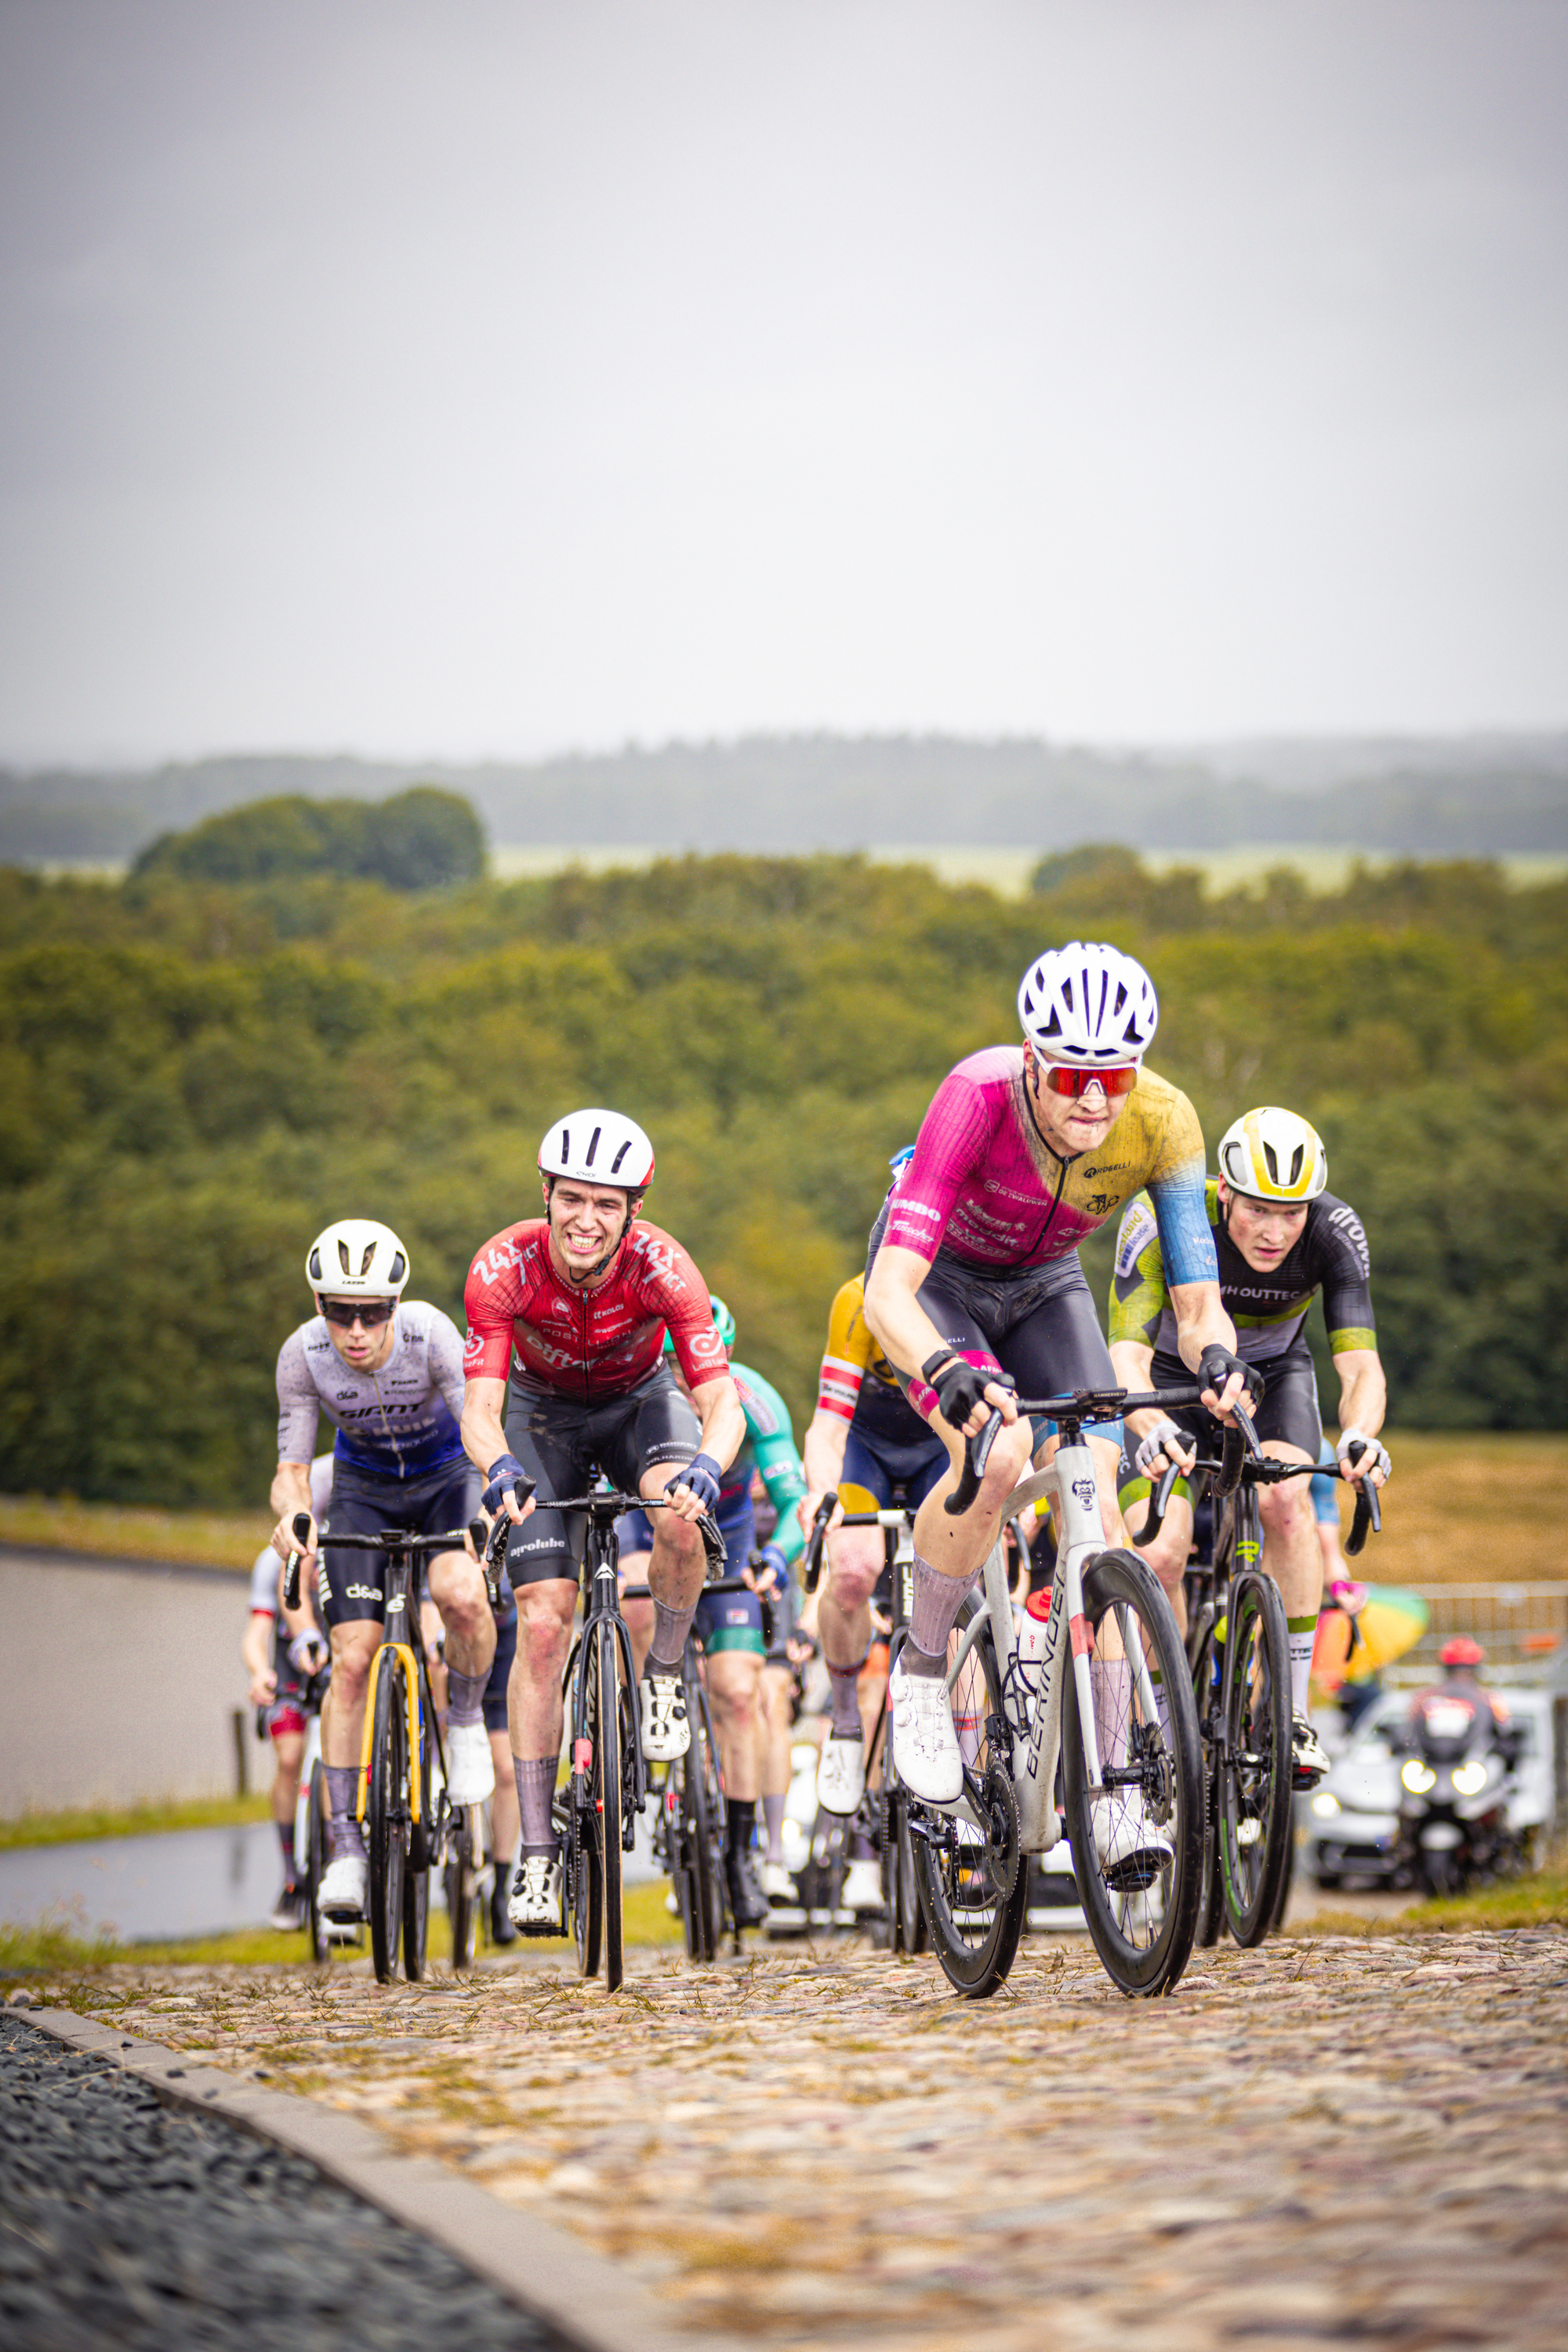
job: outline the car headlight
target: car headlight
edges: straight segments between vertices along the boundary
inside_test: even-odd
[[[1337,1797],[1326,1790],[1321,1790],[1311,1797],[1310,1809],[1313,1814],[1320,1819],[1328,1820],[1337,1817],[1342,1812],[1342,1806]]]
[[[1453,1784],[1457,1791],[1465,1796],[1476,1795],[1485,1788],[1489,1776],[1487,1764],[1484,1759],[1476,1759],[1457,1768],[1452,1772]]]
[[[1411,1758],[1402,1767],[1400,1778],[1403,1785],[1410,1793],[1424,1794],[1436,1786],[1436,1773],[1418,1758]]]

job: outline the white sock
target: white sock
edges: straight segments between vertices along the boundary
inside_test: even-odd
[[[1292,1707],[1296,1715],[1306,1717],[1309,1711],[1309,1688],[1317,1623],[1315,1619],[1289,1621],[1289,1645],[1291,1669]]]

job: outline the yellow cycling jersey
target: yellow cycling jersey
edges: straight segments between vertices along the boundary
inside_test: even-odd
[[[821,1362],[818,1407],[848,1421],[856,1415],[864,1377],[868,1373],[902,1402],[895,1372],[867,1324],[864,1308],[865,1276],[860,1273],[839,1287],[833,1303],[826,1351]]]

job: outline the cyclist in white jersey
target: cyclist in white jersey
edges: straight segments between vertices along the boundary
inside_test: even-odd
[[[383,1591],[374,1555],[333,1549],[331,1535],[400,1528],[429,1532],[466,1526],[477,1509],[480,1485],[463,1451],[458,1427],[464,1399],[461,1341],[450,1318],[428,1303],[401,1300],[410,1265],[396,1234],[374,1221],[345,1220],[326,1228],[307,1255],[306,1273],[320,1311],[286,1340],[278,1360],[279,1464],[270,1502],[279,1516],[272,1545],[284,1559],[295,1548],[292,1517],[311,1510],[309,1468],[321,1412],[335,1423],[334,1477],[320,1562],[314,1514],[304,1552],[331,1641],[332,1679],[321,1722],[322,1758],[332,1816],[332,1859],[321,1888],[321,1910],[341,1920],[363,1914],[367,1872],[363,1832],[354,1813],[370,1660],[381,1639]],[[430,1559],[427,1588],[444,1623],[448,1685],[447,1788],[454,1807],[479,1803],[492,1793],[495,1772],[481,1709],[497,1640],[479,1567],[467,1546]]]

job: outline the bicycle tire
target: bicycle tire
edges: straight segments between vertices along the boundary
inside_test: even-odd
[[[387,1983],[395,1977],[403,1913],[403,1886],[405,1853],[400,1812],[404,1803],[407,1775],[404,1676],[401,1662],[391,1653],[384,1655],[377,1675],[365,1820],[368,1878],[367,1892],[374,1970],[378,1981]]]
[[[606,1990],[618,1991],[624,1978],[623,1845],[626,1716],[618,1670],[618,1648],[614,1626],[606,1618],[596,1628],[592,1665],[597,1685],[596,1710],[601,1730],[595,1755],[595,1803],[602,1892],[604,1950]]]
[[[884,1813],[883,1849],[883,1884],[889,1920],[888,1939],[891,1952],[913,1958],[929,1949],[929,1935],[920,1901],[912,1840],[909,1826],[908,1801],[896,1786],[889,1790]]]
[[[403,1887],[402,1943],[405,1976],[409,1982],[418,1982],[425,1977],[427,1955],[430,1869],[409,1866],[405,1869]]]
[[[689,1752],[670,1766],[675,1813],[671,1833],[671,1878],[688,1958],[699,1964],[707,1959],[706,1910],[699,1883],[697,1859],[700,1832],[705,1824],[705,1813]]]
[[[1215,1643],[1211,1625],[1200,1642],[1193,1665],[1194,1698],[1198,1721],[1205,1818],[1199,1897],[1194,1939],[1195,1947],[1209,1948],[1216,1944],[1225,1923],[1223,1876],[1219,1850],[1217,1748],[1218,1741],[1220,1695],[1214,1681]]]
[[[597,1675],[589,1644],[584,1641],[577,1651],[574,1711],[574,1769],[572,1780],[572,1907],[580,1977],[592,1979],[599,1971],[603,1942],[604,1882],[600,1858],[601,1819],[596,1810],[596,1772],[600,1745],[597,1709]]]
[[[444,1874],[444,1888],[451,1932],[453,1969],[471,1969],[477,1957],[479,1906],[476,1891],[480,1825],[479,1808],[476,1806],[463,1808],[456,1817],[449,1836]]]
[[[974,1842],[968,1827],[907,1798],[916,1886],[931,1945],[949,1981],[969,1999],[987,1998],[1005,1980],[1016,1958],[1026,1907],[1028,1866],[1017,1848],[1017,1817],[1002,1739],[992,1751],[991,1726],[1002,1723],[1001,1685],[989,1627],[978,1636],[963,1670],[964,1678],[978,1671],[983,1687],[966,1686],[985,1704],[977,1751],[972,1769],[992,1792],[990,1837],[984,1846]]]
[[[711,1793],[708,1785],[708,1750],[693,1676],[687,1677],[688,1719],[692,1731],[691,1746],[679,1762],[680,1776],[680,1809],[678,1833],[682,1863],[680,1884],[677,1889],[689,1959],[700,1965],[716,1959],[721,1930],[721,1898],[716,1891]]]
[[[1295,1876],[1298,1859],[1298,1843],[1292,1802],[1290,1830],[1287,1840],[1285,1860],[1268,1933],[1271,1935],[1279,1933],[1282,1927]]]
[[[718,1748],[704,1685],[699,1680],[695,1686],[695,1704],[690,1712],[693,1738],[691,1753],[697,1757],[704,1803],[705,1831],[700,1884],[705,1906],[707,1958],[716,1960],[722,1948],[729,1919],[729,1896],[725,1861],[726,1811]]]
[[[306,1842],[306,1886],[311,1957],[320,1965],[331,1959],[333,1939],[328,1935],[325,1918],[320,1908],[320,1890],[326,1865],[326,1826],[322,1810],[325,1794],[324,1766],[318,1760],[312,1767],[309,1784]]]
[[[1232,1936],[1246,1949],[1263,1941],[1274,1918],[1292,1826],[1291,1692],[1288,1634],[1282,1604],[1272,1580],[1257,1569],[1247,1569],[1233,1581],[1227,1613],[1225,1694],[1225,1749],[1220,1761],[1220,1848],[1226,1911]]]
[[[1112,1981],[1128,1995],[1153,1996],[1170,1991],[1182,1976],[1192,1948],[1201,1884],[1204,1811],[1198,1728],[1185,1648],[1167,1601],[1151,1570],[1131,1551],[1117,1549],[1096,1554],[1086,1563],[1083,1577],[1086,1617],[1099,1644],[1101,1627],[1115,1611],[1124,1650],[1128,1612],[1134,1613],[1151,1675],[1158,1675],[1166,1693],[1167,1722],[1129,1722],[1128,1743],[1136,1738],[1148,1760],[1148,1775],[1141,1794],[1171,1850],[1168,1863],[1145,1886],[1114,1886],[1098,1856],[1094,1818],[1086,1780],[1076,1675],[1069,1667],[1064,1689],[1062,1769],[1068,1832],[1076,1880],[1089,1933]],[[1104,1768],[1107,1726],[1096,1726]]]

